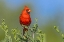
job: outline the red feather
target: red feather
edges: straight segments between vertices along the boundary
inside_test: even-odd
[[[23,13],[21,13],[19,18],[20,22],[21,25],[30,26],[31,22],[30,11],[30,9],[26,6],[25,6],[22,12]],[[28,30],[29,29],[25,28],[23,29],[24,33],[27,29],[28,32]]]

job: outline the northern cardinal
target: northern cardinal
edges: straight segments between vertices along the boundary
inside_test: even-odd
[[[20,22],[21,25],[30,26],[31,22],[30,11],[31,11],[26,5],[21,13],[19,18]],[[26,30],[27,32],[28,30],[29,29],[24,27],[23,30],[23,36]]]

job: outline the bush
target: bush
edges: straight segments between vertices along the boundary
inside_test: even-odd
[[[34,27],[30,27],[28,28],[32,34],[33,35],[27,33],[29,32],[26,32],[25,35],[21,35],[23,34],[19,31],[21,30],[15,29],[11,29],[12,36],[13,34],[14,36],[15,42],[43,42],[44,37],[44,33],[39,29],[38,30],[37,18],[36,20],[35,18],[36,22],[33,26]],[[1,40],[1,42],[12,42],[12,38],[10,34],[9,36],[8,30],[8,26],[5,24],[5,20],[3,18],[2,23],[0,26],[1,29],[5,32],[5,36],[4,40]],[[36,37],[34,36],[35,34],[39,36]],[[34,39],[35,38],[37,39]]]

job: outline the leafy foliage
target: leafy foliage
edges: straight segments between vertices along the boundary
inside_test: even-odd
[[[5,20],[3,18],[2,23],[0,26],[0,29],[1,27],[4,32],[5,32],[5,36],[4,40],[0,41],[3,42],[12,42],[12,38],[11,37],[8,33],[8,27],[5,23]]]
[[[11,29],[11,32],[14,37],[15,41],[16,42],[43,42],[44,37],[43,39],[44,35],[44,33],[41,33],[43,32],[39,29],[38,28],[37,19],[35,17],[36,23],[32,26],[34,27],[30,28],[32,27],[28,28],[32,34],[32,37],[30,33],[29,35],[27,31],[24,36],[23,34],[22,36],[22,32],[21,34],[20,30],[17,29],[19,28],[13,29]],[[2,23],[0,26],[1,29],[5,32],[5,36],[4,40],[0,41],[3,42],[12,42],[12,38],[10,34],[9,36],[8,30],[8,26],[5,24],[5,20],[3,18]],[[35,34],[39,35],[36,37],[38,39],[34,39]]]
[[[62,42],[64,41],[64,35],[59,29],[57,26],[54,26],[54,28],[61,36],[63,40]]]

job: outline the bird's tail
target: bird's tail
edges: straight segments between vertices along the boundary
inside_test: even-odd
[[[25,28],[24,26],[23,31],[23,36],[27,30],[28,32],[28,28]]]
[[[23,35],[26,37],[24,34],[25,34],[26,31],[27,33],[28,29],[29,28],[24,27],[23,30]],[[25,41],[28,42],[28,40]]]

